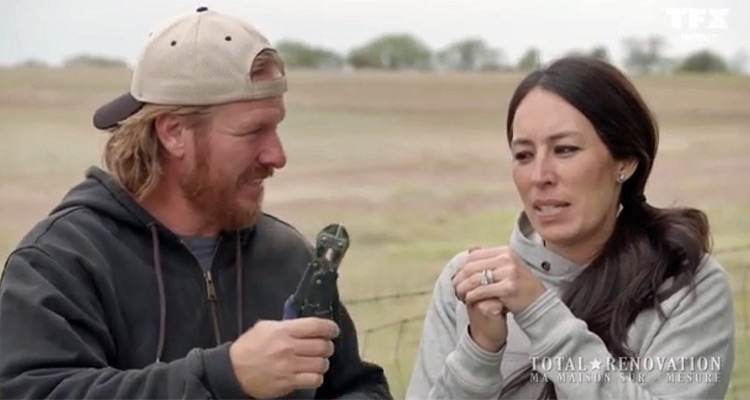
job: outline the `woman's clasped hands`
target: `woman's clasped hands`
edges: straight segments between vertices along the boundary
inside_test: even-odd
[[[497,352],[503,347],[507,338],[507,321],[505,317],[507,312],[519,313],[545,292],[546,288],[524,264],[522,260],[508,246],[485,248],[475,247],[469,248],[469,253],[463,264],[457,269],[452,281],[457,298],[466,305],[469,321],[469,332],[472,338],[480,347],[489,352]]]

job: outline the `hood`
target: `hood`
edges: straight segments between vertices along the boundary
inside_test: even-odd
[[[86,171],[84,180],[69,190],[58,205],[52,210],[52,214],[74,207],[85,207],[107,216],[122,223],[147,229],[150,224],[159,224],[147,211],[138,204],[135,200],[109,173],[98,167],[93,166]]]
[[[50,213],[53,214],[71,208],[84,207],[111,218],[121,224],[129,225],[138,229],[149,230],[152,235],[154,228],[162,238],[180,241],[179,237],[172,231],[162,224],[137,202],[133,196],[123,188],[121,184],[110,174],[99,167],[93,166],[86,170],[84,180],[69,190],[64,196],[61,201]],[[239,231],[223,232],[231,235],[240,234],[240,239],[244,242],[253,231],[256,226],[249,226]]]

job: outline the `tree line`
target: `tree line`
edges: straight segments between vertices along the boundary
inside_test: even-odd
[[[382,35],[352,49],[344,54],[299,40],[280,40],[275,44],[287,66],[293,69],[319,69],[332,70],[355,69],[396,70],[488,71],[529,71],[541,66],[543,57],[538,48],[531,46],[516,60],[511,60],[501,48],[494,47],[480,37],[469,37],[458,40],[440,49],[432,49],[417,37],[409,34],[394,33]],[[627,37],[622,42],[625,52],[624,60],[620,60],[627,71],[633,74],[705,73],[745,74],[744,69],[748,59],[747,53],[739,52],[731,59],[726,59],[716,52],[706,48],[695,51],[683,57],[669,57],[665,55],[666,41],[663,37],[653,35],[645,37]],[[114,58],[83,54],[68,58],[63,62],[64,67],[86,66],[93,67],[126,67],[127,62]],[[566,54],[587,55],[613,63],[609,51],[605,46],[596,46],[591,49],[572,49]],[[22,66],[46,66],[43,62],[36,60],[26,60]]]
[[[382,35],[352,49],[345,54],[297,40],[281,40],[275,44],[289,68],[322,69],[434,70],[463,71],[529,71],[543,64],[542,55],[537,47],[530,47],[516,60],[510,60],[501,48],[493,47],[482,38],[470,37],[458,40],[442,48],[433,50],[415,35],[394,33]],[[731,60],[726,59],[716,52],[709,49],[696,50],[682,58],[669,57],[665,55],[666,40],[659,36],[630,37],[623,40],[625,56],[622,62],[625,68],[634,74],[675,73],[685,72],[700,73],[743,73],[748,56],[744,53],[739,53]],[[586,55],[612,62],[608,49],[604,45],[585,50],[577,49],[571,50],[566,54]]]

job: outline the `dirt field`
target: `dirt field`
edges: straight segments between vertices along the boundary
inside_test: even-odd
[[[290,163],[267,184],[266,210],[297,225],[311,239],[326,223],[343,222],[354,239],[341,273],[341,289],[359,326],[364,355],[386,366],[395,394],[400,397],[409,376],[430,288],[448,258],[471,243],[504,244],[520,206],[509,175],[510,155],[505,144],[504,117],[510,93],[521,76],[480,74],[355,73],[349,74],[295,72],[291,73],[287,120],[281,130]],[[711,218],[715,249],[739,249],[717,255],[733,276],[737,315],[738,347],[730,398],[750,398],[750,261],[750,128],[750,78],[715,77],[639,78],[636,83],[658,116],[662,128],[659,154],[646,194],[653,205],[688,205],[703,208]],[[50,210],[90,164],[98,164],[105,135],[94,130],[90,123],[93,108],[127,88],[129,74],[119,70],[27,70],[0,69],[0,138],[0,258],[4,259],[27,230]]]

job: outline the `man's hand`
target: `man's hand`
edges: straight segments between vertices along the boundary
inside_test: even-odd
[[[334,352],[333,339],[339,335],[339,328],[333,321],[317,318],[301,318],[282,321],[260,321],[236,340],[230,347],[230,358],[237,378],[246,394],[257,399],[279,397],[298,389],[315,389],[322,385],[324,375],[329,367],[329,358]]]

